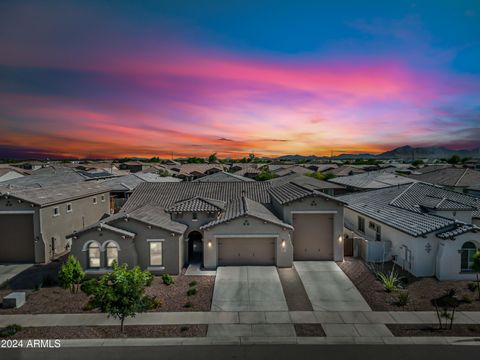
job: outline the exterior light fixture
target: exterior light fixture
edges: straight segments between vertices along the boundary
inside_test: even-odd
[[[281,244],[282,248],[285,248],[286,246],[286,241],[284,240],[282,240]]]
[[[340,235],[338,239],[338,240],[341,244],[343,240],[343,237]]]
[[[212,242],[210,239],[208,242],[208,247],[211,248],[212,246]]]

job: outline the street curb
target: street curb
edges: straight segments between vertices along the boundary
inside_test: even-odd
[[[430,344],[441,345],[455,345],[459,346],[470,345],[480,345],[480,337],[370,337],[262,337],[223,337],[219,338],[199,337],[193,337],[191,338],[138,338],[116,339],[77,339],[61,340],[61,346],[73,348],[90,347],[106,347],[135,346],[141,347],[160,346],[180,346],[225,345],[282,344],[313,345],[357,344],[370,345],[399,345],[403,344],[424,345]]]

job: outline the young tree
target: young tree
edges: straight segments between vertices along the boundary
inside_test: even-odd
[[[126,264],[121,267],[113,263],[113,271],[102,276],[90,290],[91,296],[89,303],[90,308],[98,309],[112,317],[119,319],[121,322],[121,332],[124,333],[124,320],[128,317],[134,317],[137,313],[146,311],[152,308],[154,299],[145,294],[145,287],[150,286],[153,279],[152,274],[147,271],[143,271],[138,267],[129,270]]]
[[[264,181],[272,179],[276,177],[276,175],[267,169],[263,169],[256,177],[255,179],[258,181]]]
[[[478,299],[480,300],[480,281],[479,277],[480,269],[480,250],[479,250],[474,254],[473,259],[472,269],[476,274],[476,279],[478,295]]]
[[[62,266],[59,273],[59,281],[62,287],[69,290],[73,294],[77,293],[80,286],[85,277],[85,273],[82,268],[80,263],[74,256],[70,255],[67,260]]]
[[[254,153],[250,153],[248,156],[248,160],[249,162],[253,162],[255,159],[255,155]]]
[[[461,162],[461,158],[457,155],[454,155],[449,159],[446,161],[450,164],[457,164]]]
[[[216,163],[218,160],[217,155],[218,154],[215,153],[211,154],[208,158],[208,163]]]

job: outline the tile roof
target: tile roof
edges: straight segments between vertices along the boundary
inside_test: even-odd
[[[429,197],[445,198],[452,201],[477,208],[480,206],[480,200],[474,198],[470,196],[440,188],[438,187],[418,182],[416,183],[408,184],[370,191],[351,194],[339,197],[347,203],[347,207],[376,220],[401,231],[414,236],[419,236],[443,229],[447,229],[455,224],[455,220],[449,219],[426,212],[422,210],[420,203],[429,201]]]
[[[176,222],[172,220],[170,214],[164,211],[164,209],[158,206],[150,205],[146,205],[126,214],[127,217],[134,219],[147,224],[171,231],[181,234],[184,233],[187,228],[187,226],[183,224]]]
[[[46,206],[59,203],[103,193],[108,192],[109,189],[96,183],[86,182],[78,183],[48,187],[20,189],[10,189],[0,188],[0,195],[12,197],[41,206]]]
[[[0,183],[0,187],[8,186],[10,188],[27,188],[38,187],[36,188],[60,185],[82,182],[88,179],[76,170],[71,168],[65,167],[50,166],[32,171],[31,175],[17,178]]]
[[[255,181],[255,180],[235,174],[222,171],[213,174],[207,175],[203,177],[193,180],[195,182],[248,182]]]
[[[101,182],[101,184],[107,187],[112,191],[120,192],[125,191],[131,191],[135,189],[138,185],[144,182],[178,182],[182,180],[176,178],[170,177],[162,177],[158,175],[153,174],[137,173],[121,176],[115,177]]]
[[[443,232],[436,234],[436,236],[442,239],[453,239],[457,236],[468,232],[476,232],[480,231],[480,228],[472,224],[458,224],[458,226],[454,229]]]
[[[291,174],[284,176],[275,178],[267,181],[267,182],[271,183],[274,187],[282,185],[291,182],[304,187],[314,190],[314,189],[318,190],[333,189],[345,189],[344,186],[327,181],[319,180],[310,176],[299,174]]]
[[[278,186],[273,187],[268,190],[271,196],[281,204],[286,204],[306,197],[313,196],[317,196],[322,197],[333,200],[339,202],[344,202],[336,198],[326,194],[314,189],[309,188],[305,186],[297,184],[293,182],[290,182],[285,184]]]
[[[331,182],[349,187],[360,189],[375,189],[389,187],[393,185],[398,185],[410,183],[414,182],[415,180],[409,178],[394,174],[388,171],[373,171],[360,174],[335,178],[328,180]]]
[[[209,182],[189,182],[167,183],[144,183],[139,185],[124,205],[123,209],[127,212],[150,203],[167,207],[179,201],[190,199],[194,197],[202,197],[226,202],[240,198],[242,194],[258,202],[266,204],[270,202],[270,197],[267,191],[271,186],[268,182],[221,182],[217,183]]]
[[[224,166],[220,164],[201,164],[203,163],[197,164],[193,163],[191,164],[184,164],[180,165],[166,166],[172,171],[176,171],[174,172],[178,175],[182,175],[186,176],[190,175],[195,172],[198,173],[204,174],[208,171],[214,169],[216,169],[222,171],[224,170]]]
[[[256,166],[251,165],[243,168],[242,169],[235,172],[235,174],[240,176],[244,176],[247,174],[260,174],[261,172],[261,170],[255,165]]]
[[[193,197],[193,198],[177,202],[166,208],[166,212],[215,212],[220,211],[225,209],[226,203],[222,201],[200,197]]]
[[[311,173],[312,171],[304,167],[296,165],[291,165],[293,166],[289,166],[277,169],[272,171],[274,173],[278,176],[282,177],[283,176],[293,174],[304,174]]]
[[[249,216],[287,228],[292,229],[294,228],[290,225],[285,223],[278,218],[269,210],[263,205],[246,197],[242,197],[239,199],[229,202],[225,211],[219,215],[219,217],[211,222],[202,226],[201,229],[206,229],[216,225],[224,223],[243,216]]]
[[[413,179],[420,181],[438,185],[454,187],[468,187],[474,185],[480,184],[480,171],[478,171],[467,168],[448,167],[446,168],[442,168],[432,171],[420,174],[411,174],[407,176]]]
[[[326,173],[330,173],[333,174],[338,177],[344,176],[348,176],[356,174],[364,173],[366,171],[362,169],[349,166],[340,166],[340,167],[326,171]]]

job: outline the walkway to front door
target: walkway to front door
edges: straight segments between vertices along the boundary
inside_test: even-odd
[[[215,281],[215,285],[212,303],[211,311],[287,311],[288,309],[276,267],[272,266],[235,266],[231,267],[218,267]]]
[[[296,261],[294,265],[298,273],[313,307],[314,311],[371,311],[371,309],[354,285],[334,261],[308,261],[300,262]]]

